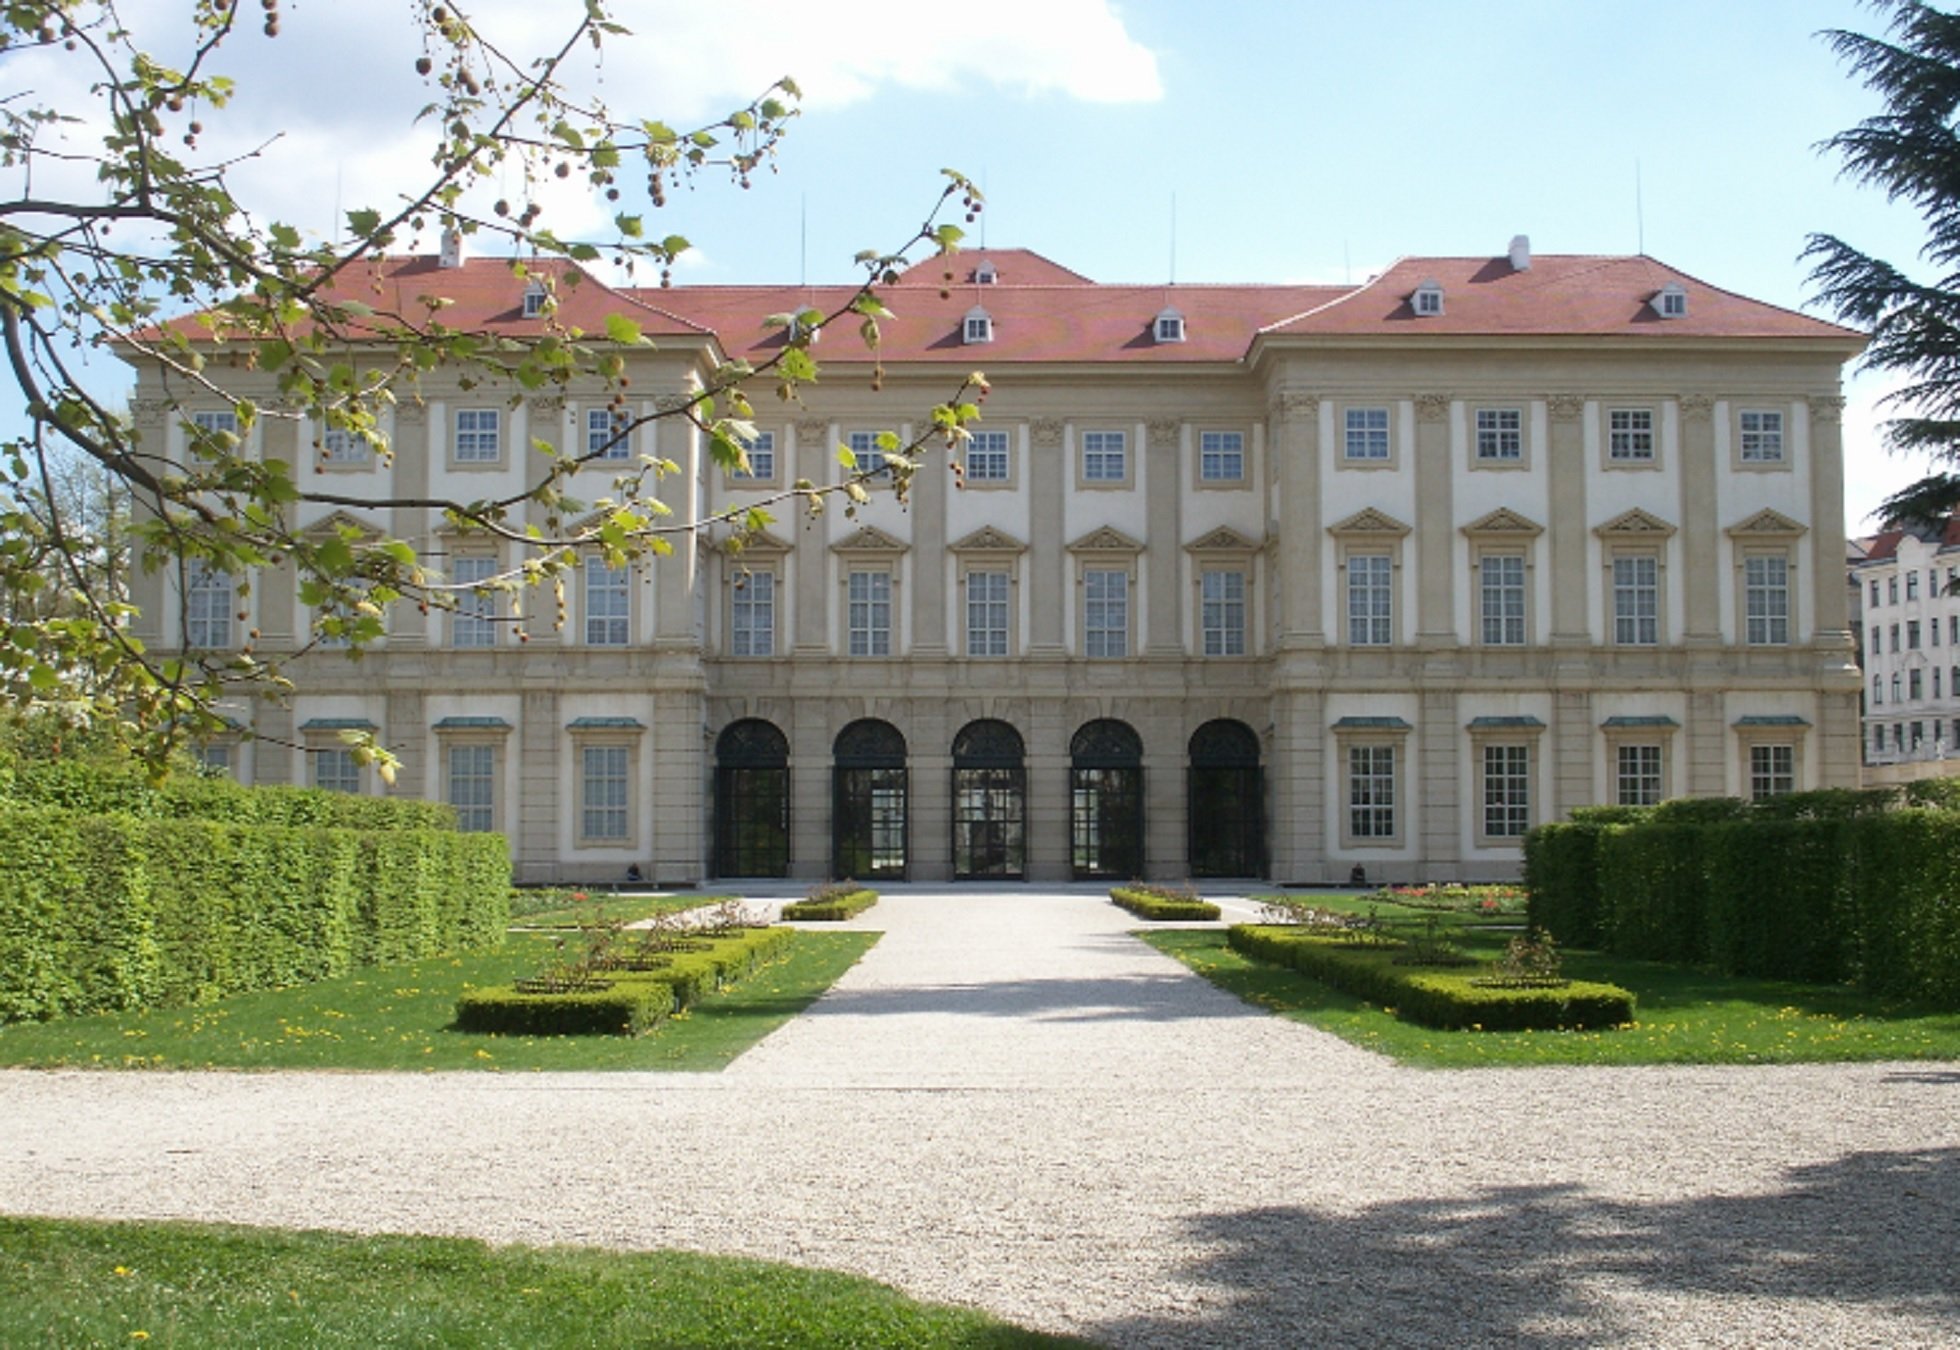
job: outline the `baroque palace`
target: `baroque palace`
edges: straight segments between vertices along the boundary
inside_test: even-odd
[[[798,404],[764,407],[746,478],[723,474],[681,418],[646,424],[605,453],[675,460],[664,498],[689,521],[807,479],[835,482],[840,444],[871,461],[880,429],[901,432],[977,368],[995,387],[958,475],[930,459],[904,503],[881,491],[853,515],[782,508],[771,531],[732,557],[715,529],[648,567],[583,566],[572,579],[567,621],[481,595],[453,614],[394,610],[386,638],[359,663],[316,649],[291,662],[297,696],[237,710],[242,735],[203,752],[246,781],[384,790],[341,749],[339,730],[369,726],[404,762],[395,790],[454,802],[464,827],[506,832],[522,880],[700,882],[722,876],[997,879],[1264,877],[1283,883],[1514,877],[1525,831],[1581,805],[1857,784],[1862,730],[1843,564],[1840,366],[1862,346],[1858,333],[1719,290],[1647,257],[1534,256],[1522,237],[1500,256],[1408,259],[1354,286],[1100,285],[1026,250],[990,250],[916,265],[888,288],[881,393],[853,333],[825,342],[823,378]],[[615,415],[597,391],[538,397],[444,382],[439,370],[387,426],[393,462],[316,428],[264,418],[249,441],[340,496],[486,498],[520,489],[532,438],[607,447]],[[722,359],[769,357],[785,338],[764,316],[841,304],[848,287],[606,288],[591,281],[563,289],[558,321],[601,332],[607,310],[625,310],[656,345],[628,357],[638,412],[674,406]],[[287,576],[241,579],[195,570],[138,582],[147,642],[222,650],[256,628],[265,654],[304,646],[314,620]],[[499,259],[466,259],[451,241],[441,254],[378,264],[373,305],[406,313],[441,295],[449,322],[521,337],[543,331],[542,292]],[[314,509],[312,519],[411,541],[457,582],[486,576],[518,560],[418,509]],[[187,422],[222,428],[228,409],[174,390],[145,368],[133,409],[144,440],[181,452]]]

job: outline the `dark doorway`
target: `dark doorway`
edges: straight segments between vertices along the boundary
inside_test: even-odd
[[[1188,858],[1192,877],[1253,877],[1265,874],[1263,779],[1258,738],[1244,723],[1221,718],[1202,725],[1189,741],[1190,763],[1187,776]]]
[[[1139,736],[1127,723],[1112,719],[1098,719],[1079,728],[1071,743],[1071,861],[1075,879],[1132,879],[1142,877],[1144,864],[1144,810],[1142,748]]]
[[[833,875],[840,878],[901,880],[906,876],[908,845],[908,788],[905,739],[897,729],[884,721],[864,718],[845,727],[834,742],[833,797]]]
[[[957,879],[1024,880],[1026,830],[1024,744],[1018,732],[1006,722],[987,718],[967,724],[953,741],[952,793],[954,869]]]
[[[717,875],[725,877],[785,877],[789,869],[789,782],[787,738],[776,726],[762,719],[745,719],[730,724],[717,739],[715,779],[715,850]]]

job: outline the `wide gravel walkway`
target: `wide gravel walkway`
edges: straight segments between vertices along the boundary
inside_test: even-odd
[[[1255,1013],[1124,934],[1135,922],[1091,892],[934,891],[898,887],[857,924],[888,934],[817,1006],[719,1075],[435,1075],[0,1073],[0,1210],[26,1214],[163,1217],[744,1253],[866,1273],[928,1298],[979,1305],[1018,1321],[1127,1346],[1960,1345],[1960,1068],[1924,1066],[1425,1072],[1400,1069],[1310,1029]]]

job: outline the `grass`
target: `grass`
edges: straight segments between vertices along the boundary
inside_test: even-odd
[[[544,934],[514,934],[497,953],[435,959],[363,971],[345,978],[283,990],[243,995],[192,1008],[157,1009],[0,1026],[0,1066],[267,1069],[448,1070],[718,1070],[809,1004],[858,960],[880,935],[866,932],[797,932],[786,959],[763,967],[728,990],[704,1000],[648,1036],[505,1037],[449,1031],[456,999],[466,987],[505,983],[535,970],[556,939]]]
[[[685,911],[713,904],[725,897],[686,894],[670,895],[612,895],[588,892],[588,900],[561,904],[549,900],[550,907],[527,913],[518,912],[522,905],[514,903],[511,922],[515,926],[538,929],[557,928],[569,929],[592,923],[617,921],[631,923],[663,914]],[[571,893],[564,892],[558,898],[568,900]]]
[[[1249,960],[1228,948],[1223,931],[1157,930],[1138,936],[1244,1000],[1340,1036],[1351,1043],[1414,1066],[1448,1068],[1495,1066],[1792,1063],[1960,1058],[1960,1012],[1940,1012],[1886,1002],[1846,989],[1727,977],[1696,970],[1568,951],[1564,973],[1575,979],[1616,983],[1636,994],[1636,1023],[1624,1028],[1594,1031],[1444,1032],[1404,1023],[1380,1008],[1283,968]],[[1462,945],[1474,954],[1493,955],[1507,935],[1470,928],[1461,932]]]
[[[1086,1344],[1022,1330],[975,1311],[921,1303],[868,1279],[742,1259],[674,1252],[626,1253],[579,1248],[494,1247],[468,1239],[347,1235],[173,1223],[131,1224],[0,1218],[0,1345],[227,1347],[524,1346],[536,1350],[595,1346],[920,1347],[997,1348]]]

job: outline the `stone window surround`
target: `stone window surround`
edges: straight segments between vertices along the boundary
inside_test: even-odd
[[[1136,428],[1108,422],[1070,427],[1070,436],[1074,444],[1072,458],[1076,491],[1083,492],[1132,490],[1137,484],[1138,459],[1142,450]],[[1123,475],[1119,478],[1091,478],[1086,475],[1087,439],[1089,435],[1117,435],[1123,438]]]
[[[1742,473],[1785,473],[1794,471],[1796,415],[1790,400],[1771,397],[1745,397],[1727,399],[1727,428],[1730,450],[1729,459],[1731,471]],[[1771,460],[1743,458],[1742,415],[1746,413],[1776,413],[1781,417],[1780,456]]]
[[[639,761],[645,726],[632,718],[581,718],[566,727],[572,743],[571,769],[573,777],[572,842],[576,850],[628,850],[637,848],[640,824],[638,807]],[[618,838],[589,838],[584,834],[586,811],[586,787],[584,753],[587,748],[626,748],[626,772],[625,835]]]
[[[492,750],[492,770],[491,832],[504,832],[506,793],[505,788],[506,748],[512,728],[509,722],[497,717],[470,717],[466,718],[444,718],[432,727],[437,744],[441,799],[448,803],[453,798],[449,751],[453,748],[467,746],[489,746]]]
[[[1249,491],[1255,481],[1254,462],[1255,439],[1251,427],[1226,423],[1203,423],[1192,426],[1192,486],[1196,491]],[[1240,439],[1241,472],[1237,478],[1205,478],[1203,471],[1203,442],[1206,434],[1236,434]]]
[[[741,476],[731,469],[723,471],[724,488],[738,491],[777,488],[783,485],[784,463],[788,453],[787,436],[783,427],[757,425],[756,430],[759,436],[767,435],[771,442],[772,471],[769,475]]]
[[[967,492],[1012,490],[1018,487],[1023,456],[1018,428],[995,426],[980,429],[976,434],[983,432],[1003,434],[1006,438],[1006,451],[1007,473],[1003,478],[973,478],[970,472],[962,474],[958,481],[961,490]]]
[[[1076,596],[1074,629],[1076,644],[1073,654],[1079,658],[1098,662],[1133,659],[1141,653],[1139,621],[1142,602],[1138,581],[1143,545],[1114,529],[1106,526],[1092,531],[1067,547],[1074,560],[1073,573]],[[1091,571],[1120,571],[1126,574],[1125,597],[1125,651],[1121,657],[1089,657],[1087,653],[1087,574]]]
[[[1544,767],[1540,744],[1546,726],[1535,717],[1507,717],[1474,718],[1467,728],[1471,750],[1470,763],[1473,776],[1472,808],[1475,847],[1522,849],[1524,835],[1493,836],[1487,833],[1488,813],[1485,748],[1523,745],[1527,751],[1527,830],[1544,819]]]
[[[1600,400],[1599,405],[1599,441],[1601,470],[1612,472],[1641,472],[1662,470],[1664,461],[1664,444],[1665,410],[1660,401],[1634,398]],[[1612,453],[1612,421],[1613,413],[1647,412],[1651,420],[1651,452],[1646,458],[1615,458]]]
[[[839,608],[835,630],[835,655],[848,660],[888,661],[909,655],[908,629],[903,598],[903,556],[909,549],[908,545],[875,527],[865,526],[844,540],[830,546],[838,561],[837,582],[839,593]],[[890,576],[889,654],[853,656],[850,651],[850,579],[854,572],[881,572]]]
[[[1367,471],[1396,471],[1402,466],[1401,400],[1385,398],[1376,400],[1360,399],[1340,399],[1332,402],[1332,435],[1333,463],[1336,470]],[[1347,458],[1347,416],[1350,411],[1381,411],[1387,414],[1387,457],[1378,459]]]
[[[1463,405],[1468,468],[1477,472],[1503,472],[1530,471],[1536,458],[1534,444],[1535,400],[1519,399],[1512,402],[1488,400],[1466,400]],[[1516,458],[1483,457],[1480,452],[1479,415],[1483,413],[1515,413],[1518,420],[1519,451]]]
[[[785,561],[792,553],[792,546],[771,534],[763,533],[745,541],[738,550],[718,545],[722,558],[724,599],[721,607],[722,637],[717,655],[723,658],[747,662],[779,659],[787,655],[789,644],[785,640]],[[737,654],[734,650],[734,609],[739,587],[747,574],[765,574],[774,578],[771,651],[768,655]]]
[[[1406,643],[1406,604],[1402,592],[1405,544],[1411,528],[1371,507],[1327,528],[1336,545],[1336,604],[1340,647],[1356,650],[1387,650],[1380,643],[1356,645],[1351,639],[1348,570],[1350,557],[1388,555],[1390,564],[1390,648]]]
[[[1665,716],[1625,716],[1608,718],[1601,724],[1600,730],[1605,748],[1606,801],[1619,803],[1619,751],[1622,747],[1657,746],[1660,752],[1660,800],[1667,800],[1671,794],[1674,757],[1673,738],[1680,726],[1673,718]]]
[[[462,536],[450,533],[437,536],[445,551],[445,563],[464,558],[491,560],[494,572],[503,566],[501,544],[497,540],[477,535]],[[455,641],[456,610],[444,611],[443,647],[448,650],[465,651],[495,651],[503,646],[502,636],[506,623],[504,612],[504,592],[498,591],[489,596],[490,611],[488,619],[493,637],[491,643],[460,646]],[[458,592],[457,596],[459,603],[475,598],[470,592]],[[454,581],[453,574],[444,579]]]
[[[1783,649],[1797,646],[1802,639],[1799,620],[1802,613],[1799,581],[1801,574],[1799,541],[1808,528],[1774,511],[1765,509],[1726,529],[1732,548],[1735,629],[1731,641],[1740,648],[1769,647]],[[1785,563],[1786,633],[1784,642],[1753,643],[1748,640],[1747,565],[1752,558],[1780,557]]]
[[[1810,724],[1802,718],[1789,715],[1741,717],[1732,726],[1739,757],[1740,789],[1738,794],[1746,800],[1753,798],[1752,749],[1758,746],[1786,745],[1792,748],[1792,791],[1803,791],[1805,743]]]
[[[576,586],[567,587],[574,597],[575,615],[568,625],[576,639],[576,646],[596,651],[611,650],[628,650],[637,644],[639,634],[644,632],[641,595],[643,579],[637,567],[629,560],[622,567],[627,605],[625,642],[591,642],[589,629],[590,567],[606,565],[603,558],[595,552],[588,551],[580,555]],[[604,616],[610,619],[618,616]]]
[[[445,457],[445,466],[448,471],[465,473],[502,471],[508,462],[508,443],[513,430],[510,409],[501,405],[471,403],[447,407]],[[464,414],[478,414],[488,412],[497,418],[496,436],[497,440],[496,453],[493,457],[464,459],[457,454],[461,420]]]
[[[1500,509],[1462,527],[1462,532],[1469,540],[1471,601],[1471,646],[1508,648],[1533,645],[1537,636],[1536,570],[1536,546],[1543,527],[1516,512]],[[1523,557],[1524,635],[1521,643],[1489,643],[1484,639],[1482,570],[1485,559],[1494,557]]]
[[[317,786],[317,756],[325,752],[347,752],[350,748],[340,735],[343,730],[374,732],[378,730],[374,723],[362,717],[312,718],[299,728],[302,748],[305,756],[304,784],[309,787]],[[357,783],[356,795],[372,795],[376,778],[368,772],[366,766],[354,765]]]
[[[1670,645],[1668,590],[1669,554],[1677,527],[1637,507],[1597,526],[1594,532],[1601,542],[1601,596],[1604,645],[1648,649],[1645,644],[1621,644],[1616,641],[1615,559],[1626,557],[1652,556],[1656,561],[1656,648]]]
[[[982,661],[997,661],[1015,658],[1022,654],[1020,627],[1020,562],[1028,546],[992,527],[983,528],[949,546],[957,565],[957,612],[955,622],[958,634],[957,650],[966,658]],[[973,572],[1005,573],[1007,577],[1007,656],[974,656],[969,650],[970,631],[966,606],[968,577]]]
[[[1410,796],[1407,790],[1409,775],[1408,741],[1413,727],[1399,717],[1340,718],[1330,729],[1336,745],[1339,781],[1338,815],[1339,821],[1339,845],[1342,851],[1391,850],[1404,848],[1407,839]],[[1389,836],[1356,836],[1352,829],[1352,770],[1350,750],[1355,748],[1387,746],[1394,751],[1393,807],[1393,830]]]

